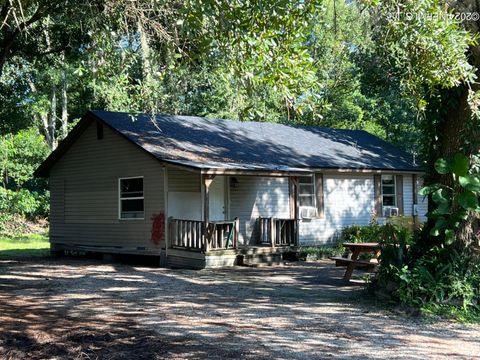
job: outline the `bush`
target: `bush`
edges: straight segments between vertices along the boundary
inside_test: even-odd
[[[310,246],[304,247],[299,248],[298,253],[299,258],[303,260],[315,260],[327,258],[331,256],[339,256],[343,253],[344,249],[340,247],[320,246]]]
[[[466,318],[474,315],[480,318],[480,263],[477,257],[470,254],[461,254],[454,250],[443,248],[434,248],[410,265],[397,266],[393,264],[383,265],[378,274],[378,280],[382,287],[386,286],[385,281],[396,283],[395,290],[392,295],[402,303],[420,308],[430,313],[443,314],[454,314],[460,318]]]

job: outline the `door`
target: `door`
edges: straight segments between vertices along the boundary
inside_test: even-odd
[[[216,176],[213,180],[210,186],[209,193],[209,221],[221,221],[226,220],[226,216],[225,189],[225,176]]]

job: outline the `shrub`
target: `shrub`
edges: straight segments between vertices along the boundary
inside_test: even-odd
[[[480,263],[473,255],[461,254],[456,251],[438,248],[434,248],[416,261],[409,267],[408,265],[398,266],[391,264],[380,269],[379,278],[388,279],[395,282],[397,286],[393,294],[397,299],[403,303],[421,308],[435,313],[468,314],[476,314],[480,317]]]
[[[315,260],[320,259],[327,258],[331,256],[338,256],[342,254],[344,250],[340,246],[335,247],[327,246],[308,246],[299,248],[298,253],[299,258],[303,260],[310,259]]]

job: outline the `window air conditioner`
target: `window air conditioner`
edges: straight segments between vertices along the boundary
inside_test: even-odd
[[[384,217],[390,217],[399,216],[399,211],[398,207],[384,207],[383,212]]]
[[[301,206],[299,210],[300,214],[300,218],[305,219],[311,219],[317,216],[317,210],[315,207],[307,206]]]

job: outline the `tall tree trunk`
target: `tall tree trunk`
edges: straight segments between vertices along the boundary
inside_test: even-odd
[[[450,158],[459,152],[471,157],[480,154],[480,120],[475,117],[468,99],[469,90],[476,92],[480,90],[480,84],[476,83],[471,85],[470,89],[465,84],[450,90],[442,90],[429,101],[425,130],[429,143],[426,150],[428,165],[425,184],[438,183],[453,188],[456,195],[461,192],[462,188],[455,184],[451,175],[440,175],[435,171],[434,164],[438,158]],[[470,213],[467,219],[461,222],[456,232],[456,247],[462,249],[469,246],[474,240],[474,233],[478,228],[478,214]],[[452,2],[451,6],[459,13],[480,12],[480,3],[474,0]],[[477,79],[480,79],[480,46],[472,46],[469,50],[469,58],[471,63],[477,70]],[[469,31],[476,34],[480,33],[479,26],[476,21],[465,21],[463,25]],[[426,236],[423,241],[427,247],[438,245],[443,239]],[[433,228],[435,221],[431,219],[426,223],[426,233]],[[429,202],[429,211],[435,210],[435,204],[430,197]]]
[[[57,108],[57,104],[56,87],[54,86],[52,87],[51,100],[51,104],[50,115],[48,125],[48,130],[49,136],[51,140],[50,146],[52,150],[56,148],[57,146],[56,130]]]
[[[68,132],[68,106],[67,87],[68,87],[65,68],[63,68],[61,72],[61,116],[60,121],[61,119],[61,139],[63,139],[67,136]]]
[[[480,122],[473,116],[468,99],[468,88],[463,85],[454,89],[443,90],[428,103],[425,133],[429,140],[428,148],[426,149],[428,166],[425,181],[425,185],[438,183],[452,188],[456,195],[463,191],[461,187],[455,184],[451,175],[442,175],[437,173],[434,167],[435,161],[440,158],[452,158],[458,151],[470,157],[480,154]],[[456,248],[466,248],[474,241],[474,232],[478,227],[478,215],[472,212],[467,219],[461,222],[456,232]],[[439,244],[444,240],[440,237],[425,236],[424,242],[429,248]],[[426,225],[426,231],[431,230],[436,222],[430,218]],[[437,205],[429,198],[429,211],[433,211]],[[472,90],[479,91],[479,85],[473,85]]]
[[[142,67],[143,79],[146,83],[150,82],[151,78],[151,70],[150,53],[150,49],[148,41],[148,38],[143,25],[140,19],[137,22],[137,29],[139,34],[140,42],[140,49],[142,60]]]

